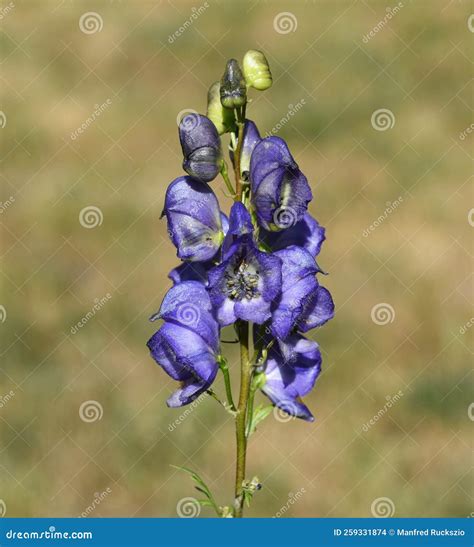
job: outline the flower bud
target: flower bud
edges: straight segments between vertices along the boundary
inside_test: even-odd
[[[235,119],[233,110],[224,107],[221,102],[220,95],[220,82],[217,81],[209,88],[207,104],[207,117],[213,122],[217,129],[220,136],[221,135],[232,130],[235,123]]]
[[[246,102],[246,83],[243,75],[237,60],[231,58],[227,63],[225,71],[220,83],[220,97],[223,107],[232,109],[243,106]]]
[[[270,88],[272,84],[272,77],[268,62],[263,52],[256,50],[248,50],[243,59],[243,72],[247,85],[261,91]]]

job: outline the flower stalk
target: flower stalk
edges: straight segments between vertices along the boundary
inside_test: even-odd
[[[247,438],[246,432],[247,416],[251,379],[251,375],[252,369],[249,357],[249,323],[245,321],[239,321],[238,327],[240,344],[240,364],[241,368],[240,391],[237,413],[235,420],[236,438],[236,447],[237,449],[236,462],[235,497],[234,506],[234,516],[240,519],[243,515],[244,494],[243,494],[246,466]]]
[[[261,485],[257,477],[246,479],[247,441],[275,406],[290,415],[310,422],[315,419],[302,399],[313,388],[321,369],[321,354],[317,343],[303,334],[322,325],[334,316],[334,305],[329,291],[320,285],[317,277],[322,271],[316,260],[325,237],[325,230],[307,211],[312,192],[308,181],[299,168],[284,140],[275,136],[262,138],[255,122],[246,118],[247,94],[250,90],[264,91],[273,84],[267,59],[262,52],[251,50],[244,56],[243,71],[236,59],[229,59],[222,79],[209,89],[207,116],[196,113],[188,114],[179,123],[179,137],[183,155],[183,169],[188,173],[173,180],[167,188],[162,216],[166,217],[168,233],[182,263],[169,273],[173,283],[151,321],[161,320],[162,324],[147,343],[152,357],[178,385],[167,401],[168,407],[177,408],[191,403],[204,393],[216,400],[235,420],[236,453],[234,501],[226,506],[218,505],[207,485],[198,474],[187,468],[181,468],[191,476],[203,498],[197,500],[200,505],[213,508],[220,517],[240,518]],[[234,325],[238,343],[240,351],[240,384],[238,400],[234,401],[229,365],[221,350],[222,328]],[[211,183],[220,173],[234,202],[228,212],[223,212]],[[211,387],[219,372],[223,375],[226,396],[222,397]],[[230,134],[229,150],[232,170],[224,159],[221,135]],[[253,406],[258,393],[264,394],[272,404]],[[229,171],[234,172],[235,184],[230,180]]]

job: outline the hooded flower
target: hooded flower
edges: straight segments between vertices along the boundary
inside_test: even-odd
[[[191,402],[210,387],[218,371],[217,357],[219,349],[219,328],[211,313],[211,304],[207,292],[201,283],[193,281],[188,281],[176,285],[170,289],[164,299],[159,312],[152,316],[150,320],[164,319],[163,325],[150,339],[147,344],[152,356],[171,378],[181,382],[181,386],[167,401],[168,406],[173,407],[181,406]]]
[[[304,332],[321,325],[333,317],[334,313],[334,305],[330,293],[324,288],[320,286],[315,276],[319,270],[313,258],[309,252],[302,248],[291,246],[275,253],[282,261],[282,287],[281,294],[273,309],[271,325],[271,330],[275,337],[285,341],[294,328]]]
[[[266,363],[265,374],[266,381],[262,388],[262,390],[276,406],[280,408],[290,415],[298,417],[307,421],[314,421],[314,417],[307,407],[300,398],[310,392],[313,388],[321,369],[321,356],[318,344],[299,335],[291,335],[284,344],[274,346],[270,349]]]
[[[205,261],[211,259],[219,249],[224,238],[222,219],[217,198],[207,185],[195,179],[186,176],[175,179],[167,189],[163,213],[166,217],[168,222],[168,231],[172,240],[178,251],[177,256],[183,260],[196,261]]]
[[[273,251],[281,250],[291,245],[295,245],[305,248],[314,258],[318,255],[325,238],[325,228],[321,226],[309,213],[305,213],[302,220],[298,222],[293,226],[285,230],[277,232],[271,232],[261,229],[259,236],[261,241]]]
[[[179,136],[184,158],[183,163],[183,167],[186,172],[193,177],[203,182],[209,182],[213,180],[219,172],[222,159],[220,140],[218,132],[215,126],[210,119],[205,116],[196,113],[192,113],[185,116],[181,121],[179,127]]]
[[[223,246],[224,259],[221,264],[210,270],[208,276],[209,282],[208,289],[217,319],[221,325],[229,325],[239,319],[250,321],[260,324],[270,318],[271,303],[279,295],[281,284],[281,263],[279,258],[271,254],[260,252],[253,241],[253,229],[249,213],[240,202],[235,202],[232,208],[229,220],[229,231]]]
[[[298,221],[302,220],[307,208],[307,204],[312,200],[312,193],[306,178],[299,169],[286,144],[281,138],[273,136],[261,140],[255,147],[252,154],[250,165],[250,178],[252,193],[252,202],[255,208],[259,224],[267,231],[277,231],[287,229],[295,225]]]

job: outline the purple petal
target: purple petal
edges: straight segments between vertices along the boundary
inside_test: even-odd
[[[210,119],[205,116],[192,113],[185,116],[181,121],[179,127],[179,135],[184,158],[183,167],[187,173],[203,182],[210,182],[216,177],[219,171],[222,158],[219,135],[216,128]]]
[[[274,347],[270,351],[265,372],[266,382],[262,390],[277,406],[289,414],[310,421],[314,420],[312,414],[300,398],[310,392],[313,387],[321,369],[321,355],[317,344],[300,336],[296,335],[288,338],[286,344],[289,348],[286,352],[292,356],[292,360],[287,362],[279,349]]]
[[[207,185],[189,177],[180,177],[172,182],[167,190],[163,214],[167,217],[169,234],[178,251],[178,256],[182,259],[193,261],[205,261],[210,259],[216,254],[223,240],[221,217],[217,198]]]
[[[274,251],[277,251],[293,245],[299,246],[305,248],[314,258],[318,255],[325,238],[325,230],[309,213],[305,213],[302,220],[298,222],[292,227],[276,232],[270,232],[262,229],[259,234],[262,241]]]
[[[253,152],[250,167],[250,178],[252,190],[252,201],[254,205],[259,223],[268,231],[277,231],[287,229],[293,226],[303,218],[309,202],[312,198],[312,193],[306,178],[301,172],[291,155],[285,142],[278,137],[268,137],[257,144]]]
[[[334,303],[328,290],[321,286],[319,286],[309,297],[298,323],[298,328],[303,332],[307,332],[313,328],[321,326],[329,320],[334,317]]]
[[[150,339],[147,344],[154,359],[165,371],[172,378],[179,381],[184,381],[192,377],[205,381],[214,376],[217,365],[215,354],[213,350],[199,334],[187,328],[174,323],[165,322],[161,327]]]

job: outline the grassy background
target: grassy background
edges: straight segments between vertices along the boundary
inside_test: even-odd
[[[7,314],[1,329],[0,410],[0,495],[9,516],[76,516],[92,504],[96,493],[108,491],[92,516],[176,516],[177,501],[193,494],[190,480],[169,465],[191,465],[207,479],[221,504],[230,503],[233,485],[234,434],[231,421],[211,399],[203,401],[172,431],[170,425],[184,412],[164,406],[173,384],[148,356],[145,344],[155,327],[147,321],[170,284],[165,274],[178,263],[160,217],[166,185],[183,171],[175,118],[184,108],[204,112],[207,87],[221,75],[227,57],[241,57],[248,48],[264,49],[271,63],[275,85],[263,94],[254,93],[249,115],[265,134],[303,99],[304,107],[280,130],[316,194],[310,210],[328,230],[320,262],[330,274],[324,281],[335,297],[337,316],[329,325],[313,334],[323,349],[324,371],[307,402],[318,420],[313,424],[269,418],[250,441],[248,476],[258,475],[264,486],[247,515],[272,516],[286,507],[285,516],[370,516],[374,499],[389,497],[398,516],[465,516],[472,512],[471,452],[467,438],[472,385],[469,381],[472,303],[472,192],[469,188],[473,134],[460,135],[472,122],[472,34],[467,23],[473,7],[468,1],[408,1],[367,44],[362,38],[387,15],[387,2],[184,2],[16,2],[1,14],[1,105],[6,121],[2,130],[1,210],[2,242],[1,302]],[[103,224],[88,230],[78,222],[81,209],[95,205],[103,213]],[[79,418],[79,406],[90,399],[101,403],[103,418],[88,424]],[[104,24],[100,33],[84,34],[78,20],[86,11],[98,12]],[[372,112],[382,108],[392,111],[396,125],[384,132],[371,126]],[[386,302],[394,309],[393,321],[381,326],[370,319],[373,306]],[[298,27],[285,35],[275,31],[274,17],[290,10]],[[72,140],[70,135],[107,99],[110,103],[84,133]],[[74,335],[70,329],[109,293],[112,298]],[[367,432],[362,428],[400,389],[403,395]],[[363,232],[400,196],[401,204],[366,238]],[[172,44],[169,38],[201,4],[201,14]],[[212,184],[227,209],[221,180]],[[235,375],[236,349],[230,345],[230,360]]]

